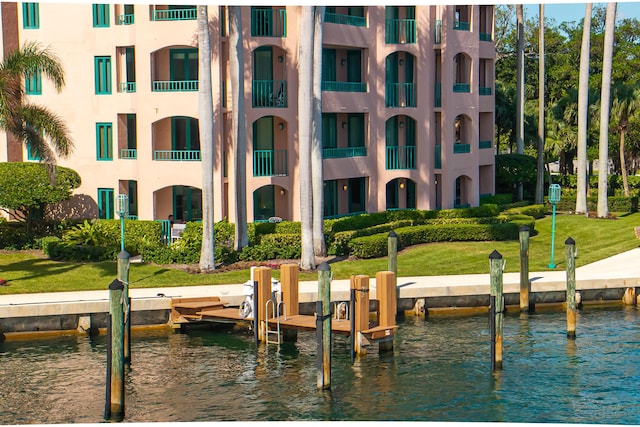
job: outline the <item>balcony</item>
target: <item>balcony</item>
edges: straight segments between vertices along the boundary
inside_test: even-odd
[[[121,82],[118,87],[118,91],[122,93],[135,93],[136,91],[136,82]]]
[[[184,81],[152,81],[152,92],[189,92],[198,91],[198,80],[188,80]]]
[[[416,88],[414,83],[386,83],[386,107],[392,108],[401,107],[416,107]]]
[[[465,31],[470,31],[470,24],[469,22],[457,21],[458,20],[454,21],[454,27],[453,25],[454,30]]]
[[[416,43],[416,36],[417,32],[415,19],[387,19],[385,26],[385,44],[411,44]]]
[[[416,150],[416,146],[386,146],[386,170],[397,170],[416,169],[416,158],[415,154]]]
[[[435,145],[434,156],[434,168],[437,169],[441,169],[442,165],[442,151],[442,147],[439,143]]]
[[[367,151],[366,147],[345,147],[341,148],[323,148],[323,159],[349,158],[356,157],[367,156]]]
[[[201,161],[200,150],[154,150],[153,157],[154,160],[163,161]]]
[[[288,176],[288,157],[287,150],[255,150],[253,156],[253,176],[256,177],[281,176]]]
[[[117,16],[117,25],[130,25],[134,24],[135,20],[134,18],[134,14],[122,14]]]
[[[325,12],[324,21],[326,22],[344,25],[349,25],[353,26],[366,27],[366,18],[364,17],[342,14]]]
[[[435,96],[434,104],[434,108],[438,108],[442,107],[442,92],[441,83],[435,83],[434,92],[434,98]]]
[[[251,37],[286,37],[287,17],[285,9],[257,8],[252,8],[251,13]]]
[[[152,21],[169,21],[192,20],[197,20],[197,8],[193,7],[193,8],[176,9],[164,10],[153,10],[152,17]]]
[[[137,159],[137,149],[121,149],[120,152],[120,159]]]
[[[441,20],[437,20],[435,21],[434,32],[434,42],[435,44],[439,44],[441,43],[442,33],[442,22]]]
[[[453,153],[456,154],[470,153],[471,149],[471,145],[469,144],[459,143],[455,143],[453,146]]]
[[[470,84],[462,83],[455,83],[453,86],[453,92],[458,93],[470,93]]]
[[[490,42],[492,41],[492,36],[490,33],[486,33],[480,32],[479,36],[479,40],[481,41]]]
[[[492,94],[492,88],[490,87],[479,87],[479,95],[482,96],[491,96]]]
[[[482,149],[491,149],[492,147],[492,141],[490,140],[480,140],[479,143],[479,148]]]
[[[287,84],[286,80],[253,80],[252,85],[252,107],[257,108],[271,107],[274,108],[287,108]]]
[[[321,89],[323,91],[346,92],[366,92],[367,88],[365,82],[347,82],[327,81],[323,81]]]

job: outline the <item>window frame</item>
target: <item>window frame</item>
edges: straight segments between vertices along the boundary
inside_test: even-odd
[[[106,28],[110,26],[110,4],[97,4],[92,4],[93,20],[93,28]]]
[[[25,93],[28,95],[42,95],[42,75],[40,70],[38,70],[34,73],[32,73],[25,76]]]
[[[35,2],[26,2],[22,3],[23,19],[23,29],[39,29],[39,3]]]
[[[113,124],[110,122],[98,122],[96,125],[96,160],[101,161],[113,161]]]
[[[97,192],[98,218],[103,219],[115,219],[114,210],[114,188],[97,188]],[[107,204],[103,203],[103,198],[106,203]]]
[[[112,84],[111,61],[111,56],[94,56],[94,72],[95,94],[99,95],[112,94]]]

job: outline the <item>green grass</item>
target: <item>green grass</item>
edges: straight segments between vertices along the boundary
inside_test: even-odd
[[[85,264],[53,261],[29,252],[0,252],[0,277],[9,281],[7,286],[0,286],[0,294],[7,294],[107,289],[110,282],[116,278],[116,262],[89,263]],[[519,241],[502,242],[453,242],[428,244],[402,250],[398,256],[398,272],[400,276],[443,275],[489,273],[488,255],[494,250],[500,252],[506,261],[505,272],[519,272]],[[640,213],[620,215],[617,220],[588,219],[583,216],[557,215],[554,252],[555,270],[563,270],[565,263],[565,241],[569,236],[574,239],[578,248],[577,267],[639,247],[639,242],[634,235],[633,228],[640,225]],[[130,271],[130,287],[135,288],[162,287],[212,284],[240,284],[249,279],[249,270],[206,274],[190,274],[179,269],[143,264],[132,264]],[[529,252],[530,256],[529,268],[531,272],[549,270],[552,218],[548,216],[536,222],[536,235],[530,238]],[[387,258],[368,260],[347,260],[330,263],[334,279],[345,279],[354,274],[365,274],[373,277],[379,271],[387,269]],[[300,275],[300,280],[317,280],[317,273],[304,273]],[[274,276],[279,277],[278,272],[274,270]]]

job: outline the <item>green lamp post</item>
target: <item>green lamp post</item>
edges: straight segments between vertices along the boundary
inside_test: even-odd
[[[554,268],[557,266],[554,262],[554,238],[555,234],[556,214],[556,205],[560,202],[561,196],[561,188],[559,184],[551,184],[549,187],[548,196],[548,200],[552,205],[552,222],[551,239],[551,243],[550,262],[548,265],[549,268]]]
[[[129,210],[128,195],[126,194],[119,194],[118,199],[117,212],[120,218],[121,226],[121,251],[125,251],[125,234],[124,219],[128,214]]]
[[[118,194],[117,212],[120,218],[121,226],[121,251],[117,257],[117,270],[118,280],[124,284],[123,296],[124,304],[123,310],[124,314],[124,363],[130,366],[131,358],[131,342],[130,338],[131,324],[130,320],[131,312],[131,299],[129,293],[129,273],[130,257],[125,248],[125,231],[124,220],[129,212],[129,199],[127,194]]]

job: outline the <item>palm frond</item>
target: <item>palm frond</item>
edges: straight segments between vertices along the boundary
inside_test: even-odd
[[[24,77],[31,75],[37,72],[41,72],[51,81],[59,92],[65,85],[64,74],[63,68],[57,56],[53,54],[49,48],[42,48],[38,42],[27,42],[19,49],[17,49],[8,54],[0,65],[0,72],[5,71],[10,74],[17,76]]]
[[[25,104],[17,111],[18,115],[23,121],[22,129],[23,134],[33,138],[39,138],[35,135],[41,132],[40,138],[50,141],[51,146],[57,155],[64,158],[68,158],[73,149],[74,144],[69,134],[68,128],[62,119],[46,108],[35,104]],[[43,154],[48,154],[43,149]],[[22,140],[29,141],[27,138]]]

